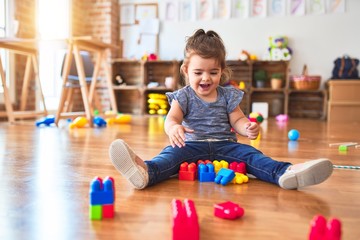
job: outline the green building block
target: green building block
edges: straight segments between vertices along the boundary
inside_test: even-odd
[[[345,145],[340,145],[339,147],[339,151],[345,152],[346,150],[347,152],[347,146]]]
[[[101,220],[102,218],[102,205],[89,205],[89,218],[92,220]]]

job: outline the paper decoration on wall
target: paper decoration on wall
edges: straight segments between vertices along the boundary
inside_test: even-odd
[[[217,14],[216,14],[218,19],[230,19],[231,15],[231,0],[217,0],[216,3],[215,9],[217,10]]]
[[[305,15],[305,0],[289,0],[289,15],[296,16],[301,16]]]
[[[201,20],[209,20],[213,19],[214,15],[214,10],[213,1],[211,0],[199,0],[198,3],[198,19]]]
[[[179,3],[178,1],[174,1],[168,0],[169,1],[165,1],[163,6],[164,8],[164,15],[162,18],[163,20],[168,21],[178,21],[179,19]]]
[[[269,14],[267,15],[272,16],[285,16],[286,14],[286,0],[269,0],[268,8]]]
[[[131,4],[123,4],[125,5],[121,5],[120,22],[120,24],[125,25],[131,24],[135,24],[135,5]]]
[[[308,0],[308,13],[311,14],[316,15],[321,14],[325,14],[325,0]]]
[[[266,17],[267,11],[267,0],[254,0],[252,1],[251,2],[251,16],[254,17]]]
[[[152,5],[148,4],[150,5],[140,5],[136,6],[135,18],[138,22],[139,21],[147,19],[153,19],[158,17],[157,14],[157,5],[153,4]]]
[[[332,13],[344,13],[345,11],[345,0],[327,0],[327,12]]]
[[[180,13],[180,19],[183,21],[196,21],[196,2],[192,0],[183,0],[182,2],[181,0]]]
[[[232,13],[232,17],[237,18],[248,18],[249,16],[250,3],[248,2],[251,0],[233,0],[232,5],[232,9],[233,9]]]

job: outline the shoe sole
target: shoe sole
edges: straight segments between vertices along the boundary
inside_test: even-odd
[[[320,159],[318,160],[314,160],[313,164],[301,171],[297,172],[293,174],[290,174],[282,179],[279,183],[280,186],[285,189],[295,189],[313,185],[319,184],[323,182],[332,175],[333,168],[333,164],[327,159]]]
[[[130,155],[129,151],[131,151],[129,147],[123,140],[120,139],[113,141],[109,148],[109,154],[111,161],[116,169],[137,189],[141,189],[145,188],[147,184],[146,177],[142,173],[140,168],[135,161],[135,156],[134,158]]]

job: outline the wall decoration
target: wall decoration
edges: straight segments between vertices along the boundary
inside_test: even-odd
[[[249,1],[251,0],[233,0],[232,3],[232,9],[233,9],[232,13],[232,17],[235,18],[248,18],[249,16],[250,3]]]
[[[285,16],[286,14],[286,0],[269,0],[268,9],[269,16]]]
[[[164,2],[164,16],[163,20],[168,21],[178,21],[179,19],[179,2],[177,1],[173,1],[169,0]]]
[[[294,16],[301,16],[305,15],[305,0],[289,0],[289,15]]]
[[[135,24],[135,5],[131,4],[122,4],[120,10],[120,24],[123,25],[128,25]]]
[[[195,21],[196,19],[196,2],[192,0],[183,0],[182,2],[181,0],[180,13],[180,20],[185,21]]]
[[[214,10],[213,1],[211,0],[199,0],[198,3],[198,19],[201,20],[210,20],[214,18]]]
[[[345,0],[327,0],[327,12],[332,13],[344,13],[345,11]]]
[[[308,0],[308,13],[313,15],[324,14],[325,14],[325,0]]]
[[[254,0],[252,1],[251,2],[251,16],[254,17],[266,17],[267,11],[267,0]]]
[[[215,9],[217,10],[217,14],[216,14],[218,19],[230,19],[231,15],[231,0],[217,0],[216,3]]]

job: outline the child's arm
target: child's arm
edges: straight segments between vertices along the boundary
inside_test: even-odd
[[[193,130],[186,128],[182,126],[183,114],[179,104],[176,100],[172,100],[171,107],[166,117],[165,122],[165,131],[169,138],[171,146],[174,147],[176,146],[181,147],[185,146],[185,132],[193,132]]]
[[[241,110],[240,107],[236,107],[233,112],[230,113],[229,116],[231,126],[235,129],[235,131],[241,135],[249,138],[250,139],[256,139],[259,133],[259,127],[257,123],[251,122],[250,121]]]

